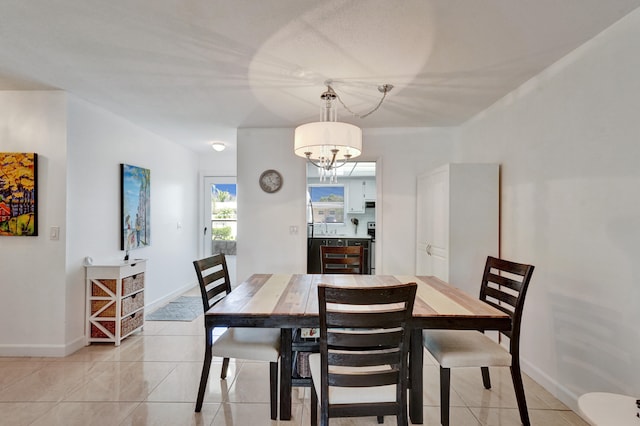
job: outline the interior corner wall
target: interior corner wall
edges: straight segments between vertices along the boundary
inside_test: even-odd
[[[179,295],[197,284],[192,263],[196,259],[200,234],[198,230],[198,160],[196,154],[177,144],[139,127],[120,117],[75,97],[69,95],[68,112],[68,209],[67,291],[68,307],[67,342],[73,342],[84,333],[84,283],[85,270],[83,263],[86,256],[92,257],[95,262],[120,262],[126,253],[120,249],[120,164],[124,163],[150,169],[151,193],[151,245],[130,251],[130,258],[147,258],[145,277],[145,305],[148,309]]]
[[[54,226],[66,229],[66,168],[67,164],[66,95],[59,91],[0,91],[0,152],[34,152],[38,154],[38,177],[37,181],[38,211],[38,237],[18,237],[0,236],[0,340],[0,356],[40,355],[44,356],[62,354],[65,349],[65,309],[66,303],[65,280],[65,254],[67,242],[63,231],[59,240],[49,240],[49,229]]]
[[[640,258],[640,118],[640,9],[629,15],[460,128],[457,137],[456,159],[460,161],[497,162],[501,164],[501,245],[503,257],[536,265],[525,306],[522,330],[521,356],[524,371],[574,409],[578,395],[592,391],[606,391],[634,395],[640,394],[640,270],[637,263]]]

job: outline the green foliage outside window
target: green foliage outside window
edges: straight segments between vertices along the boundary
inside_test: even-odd
[[[214,228],[212,230],[212,239],[215,240],[233,240],[231,227],[227,226],[222,226],[224,227],[220,227]]]
[[[222,208],[215,210],[215,211],[214,215],[216,219],[228,219],[235,218],[236,214],[236,210],[232,208]]]

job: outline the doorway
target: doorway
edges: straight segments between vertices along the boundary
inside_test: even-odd
[[[238,222],[237,217],[237,192],[236,177],[217,177],[205,176],[204,180],[203,205],[203,235],[202,246],[203,258],[222,252],[225,256],[232,285],[236,284],[236,249]]]
[[[350,161],[338,169],[338,182],[330,183],[321,181],[318,172],[318,168],[311,164],[307,164],[307,192],[306,196],[307,238],[307,273],[316,273],[320,264],[319,245],[340,245],[361,244],[365,245],[366,261],[365,274],[376,274],[376,258],[381,251],[375,237],[376,223],[380,216],[380,204],[378,199],[377,182],[380,176],[376,161]]]

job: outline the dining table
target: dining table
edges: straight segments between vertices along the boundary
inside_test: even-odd
[[[391,275],[309,274],[293,274],[259,273],[252,275],[238,285],[223,299],[205,312],[205,326],[208,331],[216,327],[261,327],[281,329],[280,366],[280,420],[290,420],[292,407],[293,365],[292,337],[295,329],[319,327],[319,309],[317,289],[319,283],[338,286],[365,287],[394,285],[415,282],[418,286],[414,305],[409,358],[409,416],[413,424],[423,424],[423,360],[422,329],[508,330],[511,326],[511,318],[505,313],[487,304],[457,288],[433,276]]]

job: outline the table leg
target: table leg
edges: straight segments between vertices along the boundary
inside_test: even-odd
[[[423,424],[423,356],[422,333],[422,329],[414,329],[411,333],[411,342],[409,363],[410,373],[410,384],[411,386],[409,398],[409,416],[412,424]]]
[[[281,328],[281,335],[280,358],[280,369],[281,373],[280,384],[280,420],[290,420],[291,416],[292,390],[292,328]]]

